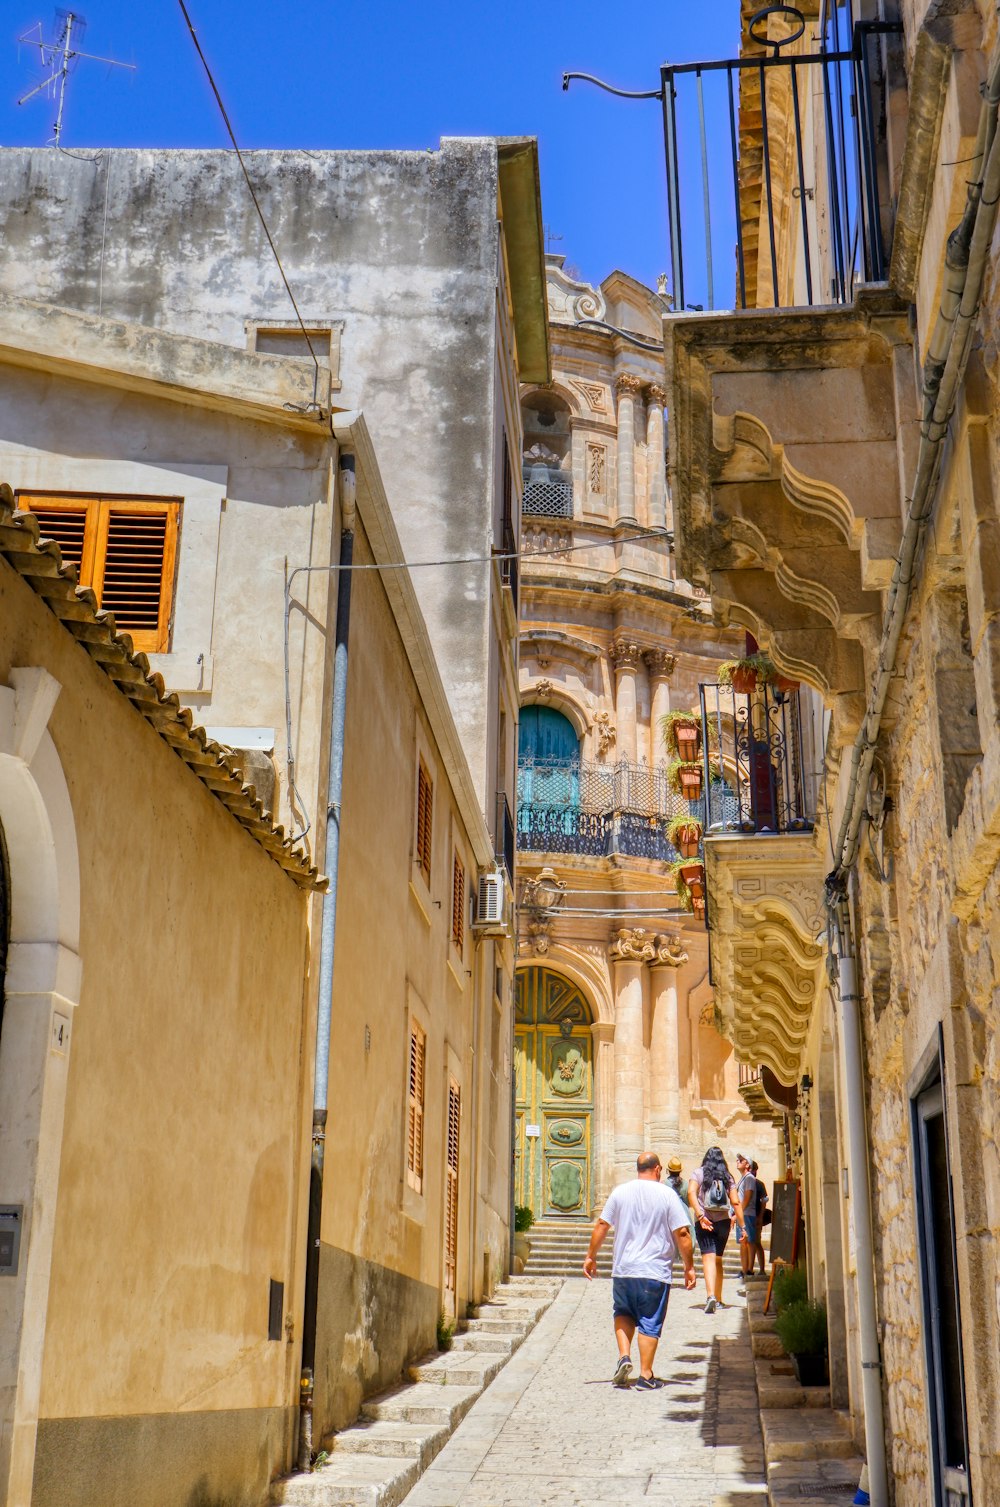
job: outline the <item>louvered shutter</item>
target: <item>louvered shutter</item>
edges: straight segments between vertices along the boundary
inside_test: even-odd
[[[460,953],[464,944],[465,884],[465,870],[456,851],[453,862],[452,919],[451,940]]]
[[[450,1080],[448,1091],[448,1112],[446,1150],[445,1269],[445,1290],[454,1295],[456,1291],[458,1241],[458,1210],[461,1097],[460,1090],[454,1080]]]
[[[407,1135],[407,1178],[410,1185],[418,1192],[422,1191],[422,1181],[424,1146],[424,1115],[426,1038],[420,1027],[414,1022],[410,1026],[409,1053]]]
[[[433,810],[433,785],[422,758],[418,763],[418,788],[416,850],[417,862],[429,881],[431,870]]]

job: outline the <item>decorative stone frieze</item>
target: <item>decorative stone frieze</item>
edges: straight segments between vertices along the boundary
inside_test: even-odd
[[[689,961],[689,955],[678,932],[672,934],[656,934],[653,939],[654,947],[654,954],[649,960],[650,966],[667,966],[678,969]]]
[[[594,727],[597,740],[597,753],[599,758],[605,758],[609,751],[614,746],[616,739],[616,729],[610,713],[606,710],[601,710],[594,715]]]
[[[676,657],[668,651],[663,649],[645,649],[642,656],[651,677],[658,679],[668,679],[673,675],[676,664]]]
[[[642,378],[630,373],[621,373],[615,379],[615,389],[619,397],[623,394],[633,397],[641,393],[643,386]]]
[[[616,671],[629,671],[634,672],[638,670],[643,653],[640,645],[634,641],[624,638],[618,638],[613,641],[609,650],[609,657]]]
[[[653,938],[644,928],[620,928],[609,946],[609,957],[612,962],[625,961],[645,963],[653,960],[656,950]]]

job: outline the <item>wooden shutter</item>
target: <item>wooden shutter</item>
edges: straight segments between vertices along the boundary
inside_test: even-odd
[[[459,1169],[461,1096],[459,1087],[453,1080],[449,1080],[446,1149],[445,1268],[445,1290],[454,1296],[456,1290],[458,1235]]]
[[[418,1192],[422,1192],[422,1181],[424,1146],[424,1122],[426,1039],[425,1034],[416,1022],[411,1022],[409,1040],[408,1100],[407,1131],[407,1182]]]
[[[418,864],[429,881],[431,870],[433,809],[433,785],[423,760],[418,758],[417,830],[416,835],[416,855]]]
[[[465,871],[457,851],[454,855],[453,864],[452,913],[451,939],[458,952],[462,951],[464,943],[465,891]]]
[[[180,502],[174,500],[57,496],[46,494],[19,494],[18,507],[36,514],[42,536],[58,542],[64,559],[77,568],[79,584],[93,588],[101,608],[114,614],[117,630],[131,634],[135,648],[148,653],[167,651],[169,644]]]

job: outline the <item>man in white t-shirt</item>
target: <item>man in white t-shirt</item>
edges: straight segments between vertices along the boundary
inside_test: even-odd
[[[662,1169],[658,1155],[647,1151],[637,1158],[637,1179],[613,1189],[594,1228],[582,1270],[589,1280],[597,1273],[596,1256],[610,1228],[616,1229],[612,1271],[614,1327],[620,1358],[612,1380],[615,1386],[628,1387],[632,1374],[631,1343],[637,1331],[640,1369],[636,1390],[659,1390],[665,1383],[653,1375],[653,1361],[664,1322],[671,1281],[671,1265],[676,1249],[684,1265],[684,1288],[694,1288],[697,1280],[693,1260],[693,1246],[687,1212],[674,1190],[660,1185]]]

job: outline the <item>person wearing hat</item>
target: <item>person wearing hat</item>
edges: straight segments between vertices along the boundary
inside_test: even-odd
[[[682,1163],[680,1157],[674,1156],[668,1162],[666,1184],[676,1192],[684,1207],[693,1236],[694,1232],[694,1220],[690,1210],[687,1185],[686,1181],[682,1175]]]

